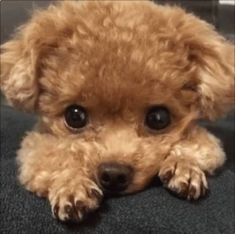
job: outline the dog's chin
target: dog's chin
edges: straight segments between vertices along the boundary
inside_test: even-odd
[[[102,188],[100,189],[102,190],[105,197],[117,197],[126,196],[128,195],[137,193],[143,190],[145,190],[143,189],[149,185],[137,187],[133,185],[130,184],[125,190],[121,191],[109,190]]]
[[[103,192],[105,197],[118,197],[128,194],[124,191],[120,192],[121,191],[113,191],[104,189],[102,190]]]
[[[112,190],[114,191],[103,189],[102,189],[104,196],[105,197],[109,198],[114,197],[119,197],[126,196],[130,194],[136,193],[141,190],[143,189],[135,190],[130,190],[127,188],[126,190],[122,191],[118,191]]]
[[[98,183],[98,186],[102,191],[105,197],[116,197],[125,196],[129,194],[135,193],[135,189],[134,191],[131,185],[129,186],[124,190],[120,191],[116,189],[111,189],[113,190],[106,189],[101,186]]]

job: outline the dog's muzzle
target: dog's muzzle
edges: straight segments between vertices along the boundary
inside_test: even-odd
[[[99,166],[98,171],[98,176],[99,182],[105,192],[118,193],[122,192],[127,189],[128,186],[131,182],[133,175],[133,169],[129,166],[112,162],[106,162],[108,163],[103,163]]]

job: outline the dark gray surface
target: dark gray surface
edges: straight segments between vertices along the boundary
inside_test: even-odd
[[[15,111],[8,107],[1,106],[1,163],[0,220],[0,234],[36,234],[41,233],[45,234],[76,233],[99,233],[103,234],[120,233],[175,233],[179,234],[184,233],[233,234],[234,230],[235,212],[234,208],[235,202],[234,192],[235,186],[235,174],[226,168],[216,177],[210,178],[209,183],[211,192],[207,198],[194,202],[190,202],[179,199],[168,193],[159,183],[155,183],[148,189],[138,194],[117,198],[106,199],[102,205],[100,210],[93,214],[83,223],[79,226],[70,226],[62,224],[52,218],[50,208],[48,201],[41,199],[30,193],[20,186],[16,178],[17,172],[15,160],[17,150],[21,140],[27,130],[31,129],[35,120],[32,116]],[[226,138],[226,130],[221,137]],[[234,147],[232,143],[228,148]]]
[[[20,26],[21,24],[26,22],[30,17],[33,11],[39,8],[47,7],[52,1],[48,0],[33,0],[35,1],[27,0],[23,1],[17,0],[4,0],[0,2],[1,6],[1,43],[2,43],[9,39],[14,32],[16,28]]]

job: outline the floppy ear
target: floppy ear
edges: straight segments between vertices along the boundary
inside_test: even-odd
[[[38,81],[40,74],[40,61],[45,51],[51,47],[55,46],[56,32],[54,25],[54,21],[50,16],[50,11],[38,11],[29,22],[20,28],[13,39],[1,46],[1,90],[5,95],[10,104],[19,109],[26,111],[33,111],[36,109],[38,97],[40,90],[38,83]]]
[[[34,111],[37,106],[38,95],[40,94],[39,80],[42,64],[42,59],[53,49],[57,48],[58,42],[65,36],[64,31],[65,25],[57,25],[57,20],[61,17],[60,10],[63,9],[56,6],[51,6],[46,10],[39,11],[35,13],[30,21],[19,29],[13,39],[1,46],[1,78],[0,85],[2,90],[10,104],[22,110],[29,111]]]
[[[200,96],[201,100],[200,101],[201,111],[203,116],[209,119],[213,119],[223,115],[234,107],[235,100],[234,91],[235,72],[234,53],[235,48],[223,39],[218,37],[211,40],[210,48],[206,51],[202,52],[201,63],[201,68],[198,73],[200,82],[199,89]]]
[[[39,90],[38,89],[37,81],[36,77],[37,69],[36,70],[37,64],[38,52],[32,47],[26,43],[24,43],[22,39],[16,39],[1,45],[1,89],[10,103],[11,104],[21,109],[28,110],[33,110],[36,102]]]
[[[235,99],[234,93],[235,71],[235,47],[224,38],[214,31],[213,27],[202,21],[195,18],[189,29],[186,30],[191,34],[186,36],[185,37],[186,43],[189,49],[188,59],[190,59],[192,64],[196,69],[197,87],[192,88],[198,92],[199,99],[199,103],[197,103],[200,113],[200,117],[212,120],[225,114],[234,107]]]

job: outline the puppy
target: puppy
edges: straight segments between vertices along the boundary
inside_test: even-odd
[[[38,114],[38,123],[35,129],[27,134],[23,141],[17,157],[19,165],[19,180],[28,190],[49,199],[52,209],[53,215],[62,221],[80,221],[86,213],[98,208],[105,193],[116,194],[134,193],[145,188],[154,176],[158,175],[166,188],[189,200],[203,196],[208,188],[206,174],[211,174],[225,162],[225,155],[219,140],[195,122],[199,119],[213,120],[229,111],[234,104],[234,46],[215,32],[212,26],[177,7],[161,6],[148,1],[128,2],[95,1],[75,2],[61,2],[47,9],[36,12],[28,23],[21,27],[15,37],[1,47],[1,89],[12,105],[24,111],[32,111]]]

